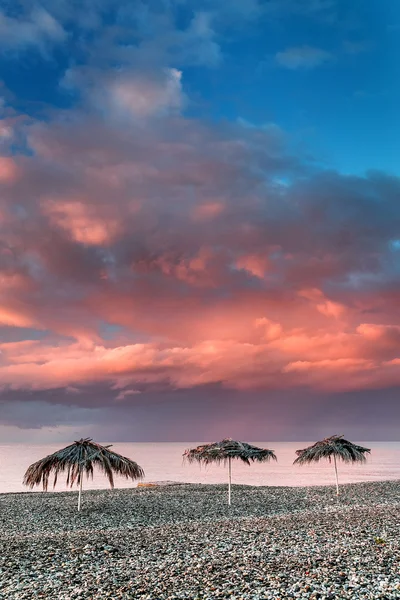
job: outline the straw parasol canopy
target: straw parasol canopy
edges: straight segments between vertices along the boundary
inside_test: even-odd
[[[226,438],[219,442],[211,443],[199,446],[193,449],[186,450],[183,457],[188,463],[192,463],[196,462],[207,465],[211,463],[221,463],[228,464],[229,473],[228,496],[228,504],[231,505],[231,463],[232,459],[238,459],[250,466],[251,462],[267,462],[271,460],[278,460],[273,450],[256,447],[244,442],[235,441],[230,438]]]
[[[49,476],[54,473],[53,488],[56,485],[59,473],[67,472],[67,478],[66,483],[72,487],[75,483],[79,486],[78,509],[80,511],[83,475],[93,478],[94,467],[99,468],[107,477],[112,489],[114,485],[114,474],[120,475],[128,479],[134,480],[144,477],[144,471],[137,463],[109,449],[111,445],[103,446],[94,442],[89,438],[82,439],[32,464],[27,470],[24,476],[23,483],[31,488],[42,483],[44,492],[48,490]]]
[[[339,496],[339,490],[337,470],[337,459],[347,463],[364,463],[366,460],[365,454],[370,453],[370,449],[356,445],[340,436],[335,435],[324,439],[307,448],[295,451],[298,457],[293,464],[303,465],[314,462],[318,462],[323,459],[328,459],[331,464],[333,457],[336,477],[336,492]]]

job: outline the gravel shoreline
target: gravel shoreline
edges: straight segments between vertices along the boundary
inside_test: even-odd
[[[77,492],[9,494],[0,495],[0,600],[30,600],[34,598],[65,600],[83,600],[142,599],[153,600],[229,598],[233,600],[345,599],[400,600],[400,480],[344,485],[337,501],[333,487],[310,487],[306,488],[233,486],[233,506],[227,507],[226,486],[189,484],[159,488],[87,491],[83,496],[83,511],[76,512]]]

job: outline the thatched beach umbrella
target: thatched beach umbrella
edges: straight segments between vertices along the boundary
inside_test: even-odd
[[[339,495],[339,490],[337,466],[337,459],[347,463],[365,462],[366,459],[365,454],[370,453],[370,449],[359,446],[354,444],[340,436],[335,435],[324,439],[307,448],[295,451],[298,457],[293,464],[297,464],[301,465],[308,464],[319,461],[326,458],[331,462],[333,458],[336,480],[336,494]]]
[[[93,477],[94,467],[98,467],[107,477],[111,488],[115,487],[113,474],[121,475],[128,479],[134,480],[144,477],[144,471],[137,463],[119,454],[109,450],[110,446],[103,446],[94,442],[89,437],[78,441],[46,457],[31,465],[25,473],[23,483],[31,488],[42,483],[44,491],[47,491],[50,474],[54,473],[53,488],[56,485],[59,473],[67,471],[67,483],[71,488],[75,483],[79,485],[78,506],[80,512],[83,476],[85,472],[87,477]]]
[[[239,459],[250,466],[251,462],[266,462],[272,459],[277,460],[274,451],[267,449],[259,448],[243,442],[235,441],[229,438],[219,442],[201,445],[194,449],[186,450],[183,456],[186,461],[190,463],[198,462],[207,465],[211,463],[221,463],[228,464],[228,471],[229,477],[228,482],[228,504],[231,505],[231,463],[232,459]]]

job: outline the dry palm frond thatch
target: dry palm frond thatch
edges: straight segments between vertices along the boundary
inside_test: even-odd
[[[184,454],[184,459],[190,463],[197,462],[207,464],[214,462],[218,463],[227,462],[229,458],[234,458],[239,459],[249,465],[253,462],[263,462],[272,459],[277,460],[275,454],[272,450],[260,448],[251,445],[244,442],[235,441],[231,439],[224,439],[223,441],[198,446],[198,447],[190,450],[186,450]]]
[[[333,456],[335,468],[337,494],[339,494],[338,480],[337,475],[337,467],[336,463],[337,459],[347,463],[365,462],[366,459],[365,454],[370,453],[370,449],[356,445],[340,436],[336,435],[324,439],[307,448],[296,451],[297,457],[293,464],[297,464],[301,465],[308,464],[319,461],[326,458],[331,462]]]
[[[107,477],[112,489],[114,485],[114,474],[120,475],[126,478],[134,480],[144,477],[143,469],[135,462],[119,454],[109,450],[110,446],[103,446],[94,442],[89,437],[78,441],[32,464],[27,470],[24,476],[23,483],[31,488],[42,483],[44,491],[48,490],[49,477],[53,472],[54,476],[53,488],[56,485],[59,473],[67,472],[67,483],[71,488],[75,483],[80,486],[80,493],[82,488],[83,473],[93,478],[94,467],[98,467]],[[80,507],[80,494],[79,495],[78,510]]]
[[[235,441],[228,438],[218,442],[201,445],[193,449],[186,450],[183,457],[188,463],[192,463],[196,462],[207,465],[211,463],[228,463],[229,469],[228,502],[231,505],[231,459],[238,459],[249,465],[253,462],[266,462],[270,460],[277,460],[275,453],[271,450],[253,446],[244,442]]]

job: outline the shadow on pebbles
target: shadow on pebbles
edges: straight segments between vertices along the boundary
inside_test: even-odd
[[[191,485],[84,492],[82,513],[76,512],[77,492],[5,494],[0,496],[0,599],[92,600],[137,599],[159,600],[228,598],[232,600],[291,599],[400,599],[400,481],[344,485],[338,501],[331,487],[300,488],[233,486],[233,506],[226,506],[226,486]]]

